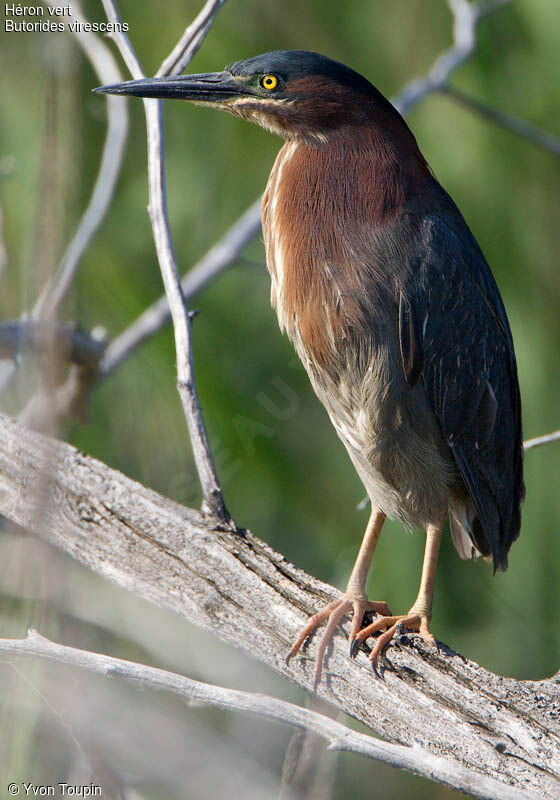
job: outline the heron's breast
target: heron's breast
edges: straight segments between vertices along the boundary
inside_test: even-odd
[[[360,182],[361,169],[357,168],[353,157],[345,167],[344,160],[331,148],[314,147],[291,140],[281,149],[269,179],[263,202],[263,230],[271,282],[271,301],[277,313],[280,326],[291,338],[304,362],[306,354],[315,363],[324,367],[336,364],[346,339],[375,334],[375,310],[383,282],[381,272],[377,270],[374,248],[375,215],[372,211],[370,193]]]

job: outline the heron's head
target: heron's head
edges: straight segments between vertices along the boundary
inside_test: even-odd
[[[94,91],[151,98],[167,98],[180,99],[224,110],[252,121],[288,139],[299,138],[318,144],[326,141],[334,132],[373,120],[379,114],[384,117],[399,116],[391,105],[368,80],[350,68],[327,57],[312,52],[295,51],[275,51],[237,62],[222,72],[150,78],[101,87]]]

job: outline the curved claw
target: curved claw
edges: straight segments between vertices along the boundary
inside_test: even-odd
[[[374,663],[374,661],[370,661],[370,668],[372,672],[376,678],[381,680],[382,676],[379,672],[377,668],[377,659]]]
[[[385,602],[368,602],[365,597],[355,597],[344,594],[340,599],[329,604],[311,617],[306,625],[300,632],[286,658],[286,664],[297,654],[305,641],[320,623],[326,620],[327,625],[319,641],[316,660],[313,691],[316,691],[320,681],[324,659],[327,647],[337,626],[348,611],[353,610],[353,617],[350,635],[350,655],[353,659],[357,654],[361,640],[358,636],[365,611],[372,610],[377,613],[381,612],[386,613],[390,610]]]
[[[289,663],[290,659],[296,655],[307,638],[322,621],[330,616],[330,615],[340,603],[342,601],[338,600],[329,604],[310,618],[308,622],[301,631],[288,654],[286,659],[286,663]]]
[[[363,638],[359,635],[361,632],[360,625],[363,620],[364,613],[367,611],[372,611],[377,615],[384,617],[391,614],[389,607],[385,601],[364,601],[360,600],[353,603],[354,613],[350,635],[349,654],[351,658],[355,658],[359,650],[359,647]]]
[[[349,640],[349,654],[350,658],[354,659],[357,655],[360,645],[360,639],[354,638]]]
[[[341,600],[339,607],[332,610],[329,615],[327,624],[319,643],[316,659],[316,664],[314,678],[314,693],[320,681],[322,671],[322,667],[327,646],[333,635],[335,629],[345,614],[350,610],[351,603],[348,601]]]
[[[371,625],[361,631],[359,635],[360,639],[366,638],[369,633],[377,631],[384,627],[388,629],[377,638],[369,657],[373,669],[377,673],[376,667],[379,657],[384,649],[395,636],[403,633],[405,629],[418,631],[424,640],[431,644],[435,644],[435,639],[429,630],[429,620],[427,616],[417,613],[412,609],[408,614],[395,617],[386,617],[376,621]]]

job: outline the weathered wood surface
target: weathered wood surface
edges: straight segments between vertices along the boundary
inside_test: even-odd
[[[70,446],[29,431],[0,414],[0,513],[44,538],[100,574],[159,605],[169,608],[310,690],[313,684],[313,660],[298,657],[287,665],[284,660],[290,644],[306,617],[338,592],[304,573],[249,532],[242,535],[218,529],[194,510],[176,504]],[[407,637],[410,645],[389,647],[383,681],[373,677],[364,652],[352,662],[344,634],[336,635],[318,695],[357,719],[391,742],[420,746],[459,765],[493,777],[533,797],[560,798],[560,683],[553,678],[542,681],[520,681],[495,675],[459,655],[441,648],[437,653],[414,636]]]

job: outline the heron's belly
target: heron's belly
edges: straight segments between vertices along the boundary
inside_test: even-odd
[[[339,437],[343,442],[373,504],[390,518],[397,519],[407,526],[426,528],[429,523],[436,523],[452,504],[458,488],[458,475],[452,455],[443,439],[438,423],[429,407],[420,383],[410,390],[396,372],[401,364],[394,364],[394,375],[388,359],[379,358],[379,363],[372,362],[364,373],[347,365],[334,375],[319,369],[300,353],[316,393],[326,409]]]

